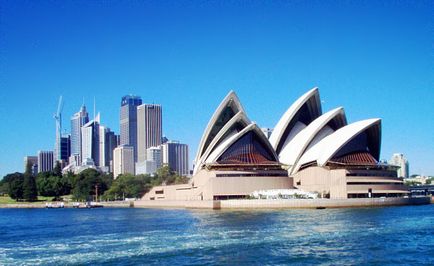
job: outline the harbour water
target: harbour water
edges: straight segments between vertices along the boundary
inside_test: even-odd
[[[102,265],[239,265],[296,264],[347,265],[434,265],[434,205],[397,207],[340,209],[315,209],[242,211],[120,208],[84,209],[0,209],[0,265],[81,265],[85,264]]]

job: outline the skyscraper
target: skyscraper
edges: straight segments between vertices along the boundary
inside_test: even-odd
[[[402,153],[396,153],[394,154],[393,154],[390,161],[389,160],[389,164],[397,166],[401,167],[397,170],[397,176],[399,177],[408,178],[409,176],[409,163]]]
[[[113,156],[113,175],[115,179],[121,174],[134,174],[134,152],[133,147],[129,146],[121,145],[114,149]]]
[[[82,163],[90,164],[88,163],[92,161],[96,167],[100,165],[100,151],[99,153],[100,144],[99,137],[100,139],[99,124],[99,113],[95,119],[87,123],[81,128],[82,138]]]
[[[157,170],[157,169],[161,167],[162,163],[162,150],[161,146],[157,147],[151,147],[146,150],[146,160],[142,162],[137,162],[136,165],[136,170],[135,168],[136,175],[141,174],[154,174]]]
[[[161,105],[151,104],[144,104],[137,107],[137,131],[138,133],[137,138],[138,162],[142,162],[146,160],[146,156],[147,154],[146,150],[151,147],[155,147],[160,145],[162,138],[162,109]]]
[[[134,147],[134,161],[137,161],[137,106],[142,105],[142,99],[138,96],[129,95],[122,97],[120,112],[120,145],[128,145]]]
[[[54,155],[53,151],[38,151],[38,173],[44,172],[48,172],[53,170],[54,162]]]
[[[61,137],[60,142],[60,155],[59,160],[61,160],[64,162],[68,162],[69,158],[69,157],[71,154],[71,147],[70,136],[69,134]]]
[[[99,126],[99,141],[100,145],[99,150],[100,153],[99,158],[100,164],[99,166],[107,171],[111,172],[110,166],[113,159],[113,151],[117,146],[117,138],[115,134],[108,128],[104,126]]]
[[[71,118],[71,134],[70,138],[71,146],[71,155],[77,156],[78,154],[78,159],[80,159],[76,162],[79,166],[81,163],[82,156],[81,147],[81,127],[90,121],[86,109],[85,105],[82,105],[79,112],[75,113]]]
[[[57,111],[54,116],[56,127],[56,136],[54,152],[54,157],[55,161],[62,161],[62,132],[62,116],[63,102],[63,98],[61,95],[59,99]],[[65,163],[68,160],[64,160]]]
[[[187,176],[189,173],[189,165],[188,148],[188,144],[182,144],[176,141],[168,141],[162,145],[162,163],[168,165],[172,171],[177,171],[178,175]]]

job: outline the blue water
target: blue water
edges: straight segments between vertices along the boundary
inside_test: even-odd
[[[133,265],[202,265],[206,264],[219,265],[315,264],[330,265],[434,265],[434,205],[398,207],[349,209],[301,210],[244,211],[121,209],[0,209],[0,265],[81,265],[86,264]]]

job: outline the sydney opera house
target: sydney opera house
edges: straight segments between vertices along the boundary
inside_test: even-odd
[[[334,199],[380,197],[404,197],[408,192],[401,179],[397,178],[396,168],[379,162],[381,142],[381,119],[369,119],[348,124],[344,110],[341,106],[323,114],[318,88],[314,88],[303,95],[290,106],[275,126],[269,138],[264,133],[257,125],[249,120],[236,94],[232,91],[223,99],[211,118],[203,134],[198,147],[192,178],[188,184],[154,187],[142,200],[209,200],[242,199],[248,197],[253,191],[279,189],[299,189],[310,192],[316,192],[320,197]]]

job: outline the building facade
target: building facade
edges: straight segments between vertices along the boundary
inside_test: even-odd
[[[70,135],[71,149],[70,154],[75,156],[78,155],[78,160],[76,161],[77,165],[81,164],[82,153],[81,149],[82,145],[81,138],[82,137],[81,128],[84,125],[89,122],[89,117],[84,104],[80,109],[80,111],[74,114],[71,118],[71,137]]]
[[[171,170],[177,172],[178,175],[185,176],[189,175],[189,167],[188,144],[182,144],[176,141],[169,141],[161,145],[162,155],[162,162],[164,165],[168,165]]]
[[[134,161],[137,161],[137,107],[142,104],[142,99],[138,96],[128,95],[123,97],[122,96],[120,111],[120,145],[127,145],[133,147],[134,151]]]
[[[27,169],[27,165],[30,165],[31,169],[32,175],[36,175],[38,172],[38,156],[25,156],[24,159],[24,169],[23,171],[24,173]]]
[[[48,172],[53,170],[54,166],[54,152],[52,151],[38,151],[38,173],[44,172]]]
[[[69,158],[71,154],[71,140],[70,135],[65,135],[61,137],[60,142],[60,157],[59,159],[64,163],[68,163]]]
[[[147,160],[147,149],[151,147],[155,147],[160,145],[162,140],[162,109],[161,105],[151,104],[144,104],[137,107],[137,136],[138,162],[143,162]]]
[[[396,175],[396,166],[379,163],[381,140],[381,119],[368,119],[348,124],[343,107],[338,107],[323,114],[318,89],[313,88],[294,102],[281,117],[268,138],[260,128],[248,119],[242,106],[234,92],[230,92],[220,104],[207,125],[198,146],[192,178],[188,184],[169,186],[157,186],[144,196],[142,200],[217,200],[245,198],[260,190],[298,189],[318,195],[318,197],[336,199],[386,197],[402,197],[408,195],[408,189]],[[163,163],[167,160],[163,145]]]
[[[112,132],[109,128],[100,125],[99,128],[99,144],[100,142],[99,149],[99,167],[106,172],[111,172],[113,171],[111,167],[113,158],[113,153],[114,149],[118,146],[117,143],[117,138],[113,131]]]
[[[113,162],[113,175],[115,179],[121,174],[135,174],[135,168],[134,170],[135,165],[134,160],[134,148],[130,146],[120,145],[114,149]]]
[[[81,155],[82,161],[82,165],[92,165],[92,161],[95,166],[100,166],[100,146],[99,113],[98,116],[93,120],[85,124],[81,129],[82,133],[82,157]]]
[[[408,161],[402,153],[397,153],[393,154],[389,162],[389,164],[394,165],[399,167],[397,171],[398,178],[399,177],[404,178],[408,178],[410,177],[409,172],[409,163]]]

